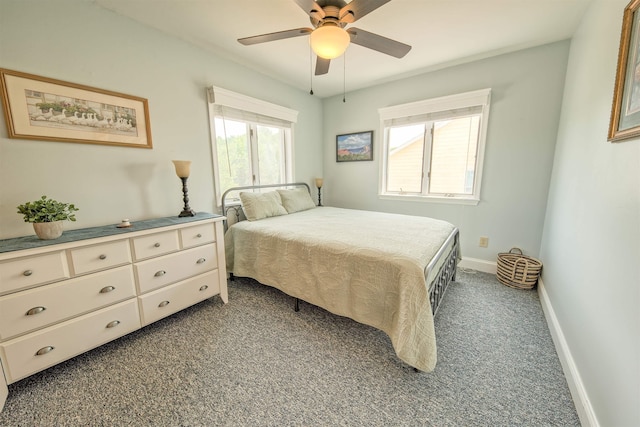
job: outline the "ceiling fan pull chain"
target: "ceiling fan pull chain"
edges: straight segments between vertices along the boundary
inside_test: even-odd
[[[313,88],[313,56],[311,47],[309,44],[309,54],[310,62],[309,60],[310,68],[310,95],[314,95]]]
[[[343,56],[343,103],[346,103],[346,51]]]

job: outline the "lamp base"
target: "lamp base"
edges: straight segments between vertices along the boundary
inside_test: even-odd
[[[190,210],[185,209],[177,216],[180,217],[192,217],[196,215],[196,213],[192,210],[188,209]]]
[[[179,215],[179,217],[192,217],[196,215],[194,211],[190,208],[189,203],[187,184],[187,177],[180,177],[182,184],[183,198],[184,206],[182,211]]]

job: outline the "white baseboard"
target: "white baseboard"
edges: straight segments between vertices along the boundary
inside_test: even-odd
[[[569,387],[580,420],[583,427],[599,427],[598,421],[590,401],[578,370],[573,358],[571,352],[546,291],[542,279],[540,279],[537,287],[540,300],[547,323]]]
[[[461,261],[458,263],[458,267],[471,269],[492,274],[496,274],[497,268],[497,263],[495,262],[478,259],[473,258],[463,257]]]

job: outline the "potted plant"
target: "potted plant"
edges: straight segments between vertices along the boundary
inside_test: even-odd
[[[74,212],[80,210],[72,204],[63,203],[50,199],[43,195],[40,199],[32,202],[27,202],[18,206],[18,213],[22,214],[25,222],[32,223],[36,234],[41,239],[46,240],[58,238],[62,233],[63,229],[62,225],[64,220],[76,221]]]

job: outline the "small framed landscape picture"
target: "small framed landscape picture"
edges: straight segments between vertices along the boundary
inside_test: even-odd
[[[336,161],[339,162],[362,161],[369,161],[373,160],[373,131],[365,131],[361,132],[338,135],[336,137]]]

